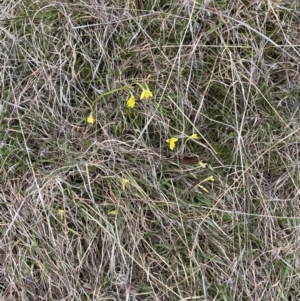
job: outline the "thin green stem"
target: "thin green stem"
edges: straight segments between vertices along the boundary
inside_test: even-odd
[[[99,100],[103,97],[114,93],[120,91],[124,90],[128,90],[131,94],[131,90],[133,89],[132,85],[126,85],[128,86],[123,86],[123,87],[112,90],[104,93],[100,95],[93,101],[92,105],[92,109],[93,111],[95,107],[98,100]]]

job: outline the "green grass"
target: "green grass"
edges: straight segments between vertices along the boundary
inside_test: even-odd
[[[229,1],[63,1],[6,1],[0,7],[0,51],[1,57],[0,84],[0,300],[64,300],[68,301],[117,300],[147,301],[230,300],[299,300],[299,281],[299,156],[300,120],[299,101],[299,6],[297,1],[238,1],[233,4]],[[142,91],[140,85],[148,85],[154,96],[149,99],[138,99]],[[125,106],[130,94],[128,86],[137,99],[135,107],[131,109]],[[172,137],[178,138],[175,149],[171,151],[166,140]],[[91,112],[95,120],[93,124],[86,123]],[[197,134],[199,139],[188,139],[193,134]],[[199,166],[198,161],[207,164],[206,168]]]

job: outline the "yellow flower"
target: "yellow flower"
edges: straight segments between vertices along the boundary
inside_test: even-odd
[[[60,220],[63,220],[65,211],[62,209],[58,209],[57,211],[58,217],[59,215]]]
[[[92,113],[91,113],[87,119],[87,121],[89,124],[93,124],[95,121],[93,116]]]
[[[140,98],[141,99],[147,99],[153,96],[153,95],[149,88],[148,87],[144,88],[142,86],[142,92]]]
[[[192,135],[188,137],[187,141],[191,139],[195,140],[199,139],[199,136],[195,133],[192,134]]]
[[[213,176],[211,176],[206,179],[209,181],[214,182],[215,180]]]
[[[199,139],[198,135],[195,133],[194,133],[188,138],[196,140]]]
[[[127,102],[127,107],[132,108],[135,106],[135,97],[132,95],[131,95]]]
[[[169,147],[171,151],[172,150],[175,148],[175,144],[178,140],[178,138],[172,137],[171,138],[166,140],[167,143],[169,143]]]
[[[121,178],[120,181],[123,192],[125,189],[126,184],[130,181],[129,180],[124,178]]]
[[[203,163],[202,161],[198,161],[198,165],[203,168],[206,168],[207,163]]]
[[[206,178],[202,181],[201,182],[201,183],[208,182],[209,181],[214,182],[215,180],[213,176],[211,176]]]
[[[109,214],[107,215],[112,216],[116,216],[118,212],[118,210],[113,210],[107,213]]]

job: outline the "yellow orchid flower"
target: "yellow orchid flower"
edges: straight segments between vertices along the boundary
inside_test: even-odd
[[[203,163],[203,161],[198,161],[198,165],[202,168],[206,168],[207,164],[208,163]]]
[[[125,189],[126,184],[130,181],[129,180],[124,178],[121,178],[120,181],[123,192]]]
[[[198,134],[194,133],[190,136],[190,139],[194,139],[195,140],[199,139]]]
[[[142,88],[142,92],[140,98],[141,99],[147,99],[151,97],[153,97],[153,95],[148,86],[145,88],[141,86]]]
[[[135,105],[136,100],[135,99],[134,95],[131,95],[127,102],[127,107],[129,108],[133,108]]]
[[[169,143],[169,146],[170,150],[174,150],[175,146],[175,143],[178,142],[178,138],[172,137],[171,138],[166,140],[167,143]]]
[[[108,216],[116,216],[118,212],[118,210],[113,210],[109,212],[108,211]]]
[[[63,209],[59,209],[58,208],[57,213],[61,221],[63,220],[65,212]]]
[[[88,116],[87,121],[89,124],[93,124],[95,121],[94,117],[93,117],[92,113]]]
[[[199,139],[199,138],[198,134],[194,133],[186,139],[188,140],[186,141],[193,139],[191,140],[195,140]]]
[[[214,176],[211,176],[206,179],[209,181],[214,182],[215,181]]]

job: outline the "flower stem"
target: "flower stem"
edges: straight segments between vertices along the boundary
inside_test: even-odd
[[[120,91],[124,90],[128,90],[131,91],[133,89],[131,85],[126,85],[128,86],[123,86],[123,87],[112,90],[104,93],[95,98],[95,99],[92,103],[92,110],[94,109],[98,101],[99,100],[103,97],[114,93]]]

